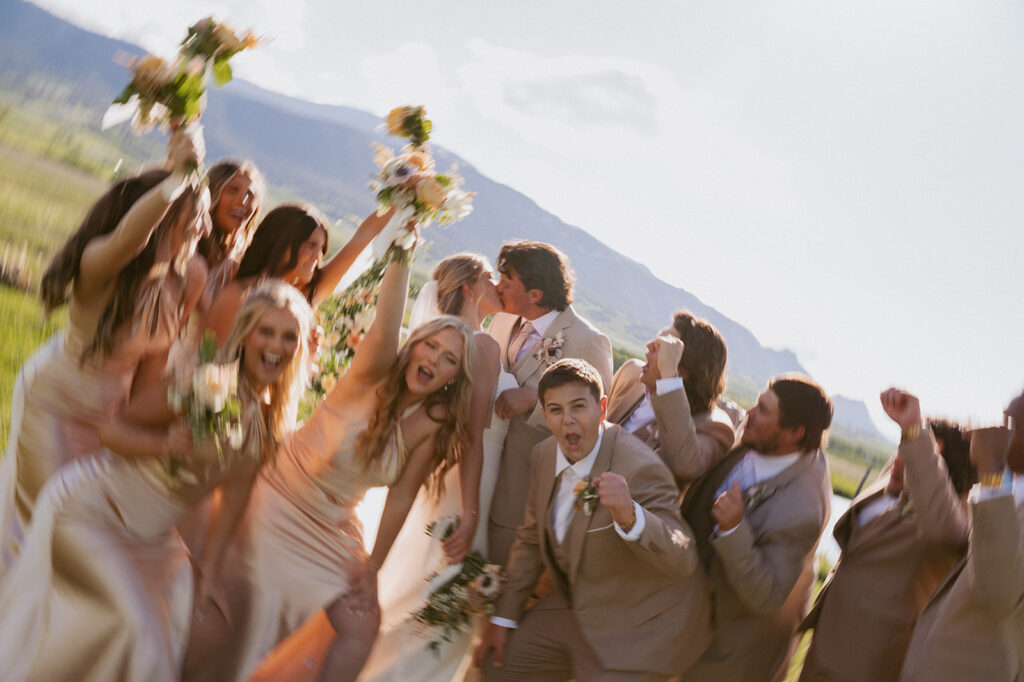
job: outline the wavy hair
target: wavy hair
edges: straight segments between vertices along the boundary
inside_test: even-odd
[[[538,304],[550,309],[561,311],[573,302],[575,275],[566,255],[552,245],[542,242],[521,240],[504,243],[501,248],[496,263],[496,268],[500,273],[518,276],[527,291],[538,288],[543,294]]]
[[[196,251],[205,258],[211,269],[230,255],[244,251],[250,244],[257,226],[257,219],[265,194],[265,179],[255,164],[250,160],[223,159],[210,167],[207,174],[208,183],[211,194],[211,217],[215,216],[217,207],[224,187],[239,175],[247,175],[251,183],[250,190],[253,194],[253,211],[248,221],[232,233],[227,232],[219,227],[214,219],[212,231],[200,241]]]
[[[243,257],[236,274],[236,279],[274,277],[280,277],[295,267],[298,261],[299,248],[318,228],[324,231],[325,239],[322,255],[326,256],[329,245],[328,219],[317,209],[305,204],[285,204],[270,210],[260,223]],[[308,301],[312,301],[317,289],[321,274],[318,268],[311,280],[302,291]]]
[[[297,419],[298,404],[309,381],[308,339],[313,322],[313,313],[308,303],[295,288],[280,280],[273,279],[262,282],[250,292],[236,315],[234,326],[218,357],[223,362],[239,361],[239,373],[244,375],[244,341],[268,312],[275,310],[285,310],[295,318],[299,328],[299,342],[295,353],[274,384],[269,387],[271,402],[269,431],[274,445],[293,428]]]
[[[438,310],[443,314],[459,316],[465,303],[465,298],[461,288],[463,284],[475,281],[481,274],[489,269],[489,264],[486,258],[478,254],[464,252],[444,258],[436,267],[433,272],[432,277],[437,283]]]
[[[678,367],[680,376],[686,377],[683,381],[691,412],[695,415],[712,409],[718,399],[725,390],[727,361],[727,346],[720,333],[710,322],[694,316],[688,311],[677,311],[674,315],[672,324],[684,344],[684,351]]]
[[[443,315],[427,322],[412,331],[383,383],[377,392],[377,407],[366,430],[357,441],[356,458],[366,469],[377,463],[394,437],[400,419],[399,406],[401,400],[409,391],[405,376],[415,346],[446,328],[453,328],[462,336],[464,344],[459,369],[453,381],[425,398],[424,407],[429,418],[439,424],[427,487],[438,500],[444,489],[443,479],[446,473],[460,462],[468,446],[468,422],[472,389],[472,366],[473,332],[465,322],[455,316]]]

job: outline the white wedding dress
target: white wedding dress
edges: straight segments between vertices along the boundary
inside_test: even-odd
[[[437,653],[427,650],[427,643],[439,634],[425,630],[410,617],[429,596],[428,577],[447,566],[439,541],[426,534],[425,527],[435,519],[460,514],[461,503],[458,468],[454,467],[446,474],[444,495],[436,504],[425,490],[421,490],[378,576],[378,591],[382,612],[381,630],[370,656],[359,678],[359,682],[447,682],[462,679],[471,664],[472,630],[455,636],[452,642],[442,642]],[[483,432],[483,464],[480,483],[480,511],[472,548],[487,557],[487,518],[496,481],[508,423],[492,413],[490,426]],[[498,375],[495,396],[507,389],[518,387],[517,379],[503,370]]]

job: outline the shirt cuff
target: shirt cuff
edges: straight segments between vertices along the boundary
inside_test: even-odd
[[[735,532],[739,528],[739,524],[730,529],[726,531],[721,531],[716,523],[714,527],[714,533],[716,537],[725,537]]]
[[[509,619],[496,616],[491,616],[490,622],[495,625],[511,629],[518,629],[518,622],[514,620]]]
[[[681,390],[683,387],[683,381],[681,377],[670,377],[668,378],[658,379],[656,382],[656,391],[657,395],[662,395],[677,390]]]
[[[613,524],[616,531],[623,539],[629,542],[635,542],[639,540],[646,526],[645,516],[642,507],[634,499],[633,504],[635,516],[635,521],[632,527],[628,533],[624,531],[618,523]]]
[[[968,495],[968,502],[975,503],[1013,494],[1012,477],[1005,472],[999,485],[995,486],[982,485],[980,482],[973,485]]]

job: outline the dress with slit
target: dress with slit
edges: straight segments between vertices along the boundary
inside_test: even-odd
[[[244,444],[241,451],[218,450],[209,440],[201,443],[195,456],[183,461],[175,474],[170,474],[167,462],[157,458],[127,459],[106,450],[70,462],[49,479],[37,499],[32,522],[20,554],[0,584],[0,654],[5,682],[106,682],[111,680],[178,681],[192,616],[194,576],[187,551],[173,526],[184,513],[222,482],[237,477],[254,476],[264,457],[267,429],[258,401],[251,399],[243,410]]]
[[[216,655],[185,669],[183,680],[221,682],[247,679],[268,651],[346,591],[350,568],[365,557],[361,525],[354,511],[367,489],[394,483],[408,456],[398,427],[387,449],[372,467],[366,468],[355,459],[357,439],[367,429],[370,413],[347,405],[343,412],[323,403],[305,423],[279,446],[274,467],[265,468],[255,486],[242,523],[227,550],[224,563],[224,583],[229,629],[215,646]],[[201,645],[211,646],[205,638]]]
[[[136,315],[117,335],[114,351],[105,358],[98,356],[81,361],[82,353],[92,339],[93,330],[84,326],[72,307],[66,327],[52,337],[24,363],[19,371],[13,391],[11,429],[5,455],[0,465],[0,575],[14,561],[32,517],[36,498],[49,478],[64,464],[100,451],[98,428],[121,407],[128,398],[137,367],[145,356],[167,349],[180,330],[182,315],[181,290],[165,286],[165,277],[157,277],[141,288]]]

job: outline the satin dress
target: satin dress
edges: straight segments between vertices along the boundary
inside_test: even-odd
[[[229,631],[217,645],[216,656],[185,669],[183,680],[219,682],[247,679],[267,653],[300,626],[347,591],[347,576],[355,562],[365,559],[361,525],[354,511],[368,488],[391,485],[397,478],[408,456],[399,428],[375,465],[367,470],[355,458],[357,439],[366,430],[370,415],[357,409],[337,412],[325,403],[278,448],[275,466],[263,470],[255,487],[241,527],[227,550],[224,565]]]
[[[135,318],[120,332],[110,357],[95,356],[81,363],[82,350],[91,342],[94,330],[85,328],[72,309],[65,329],[51,337],[20,369],[13,392],[11,430],[5,455],[0,465],[0,576],[14,560],[31,520],[36,499],[46,481],[63,465],[100,450],[98,426],[108,420],[127,400],[138,365],[145,356],[166,350],[180,331],[182,319],[182,292],[167,286],[163,277],[157,277],[141,289]]]
[[[179,679],[193,608],[193,571],[186,548],[173,527],[183,514],[223,481],[253,475],[263,461],[267,430],[258,402],[251,399],[242,414],[246,437],[241,452],[225,450],[223,464],[215,446],[207,441],[201,444],[195,456],[184,461],[176,475],[169,474],[167,463],[157,458],[127,459],[106,450],[70,463],[50,479],[37,499],[32,526],[17,560],[0,584],[0,657],[4,682],[107,682],[111,681],[172,682]]]

